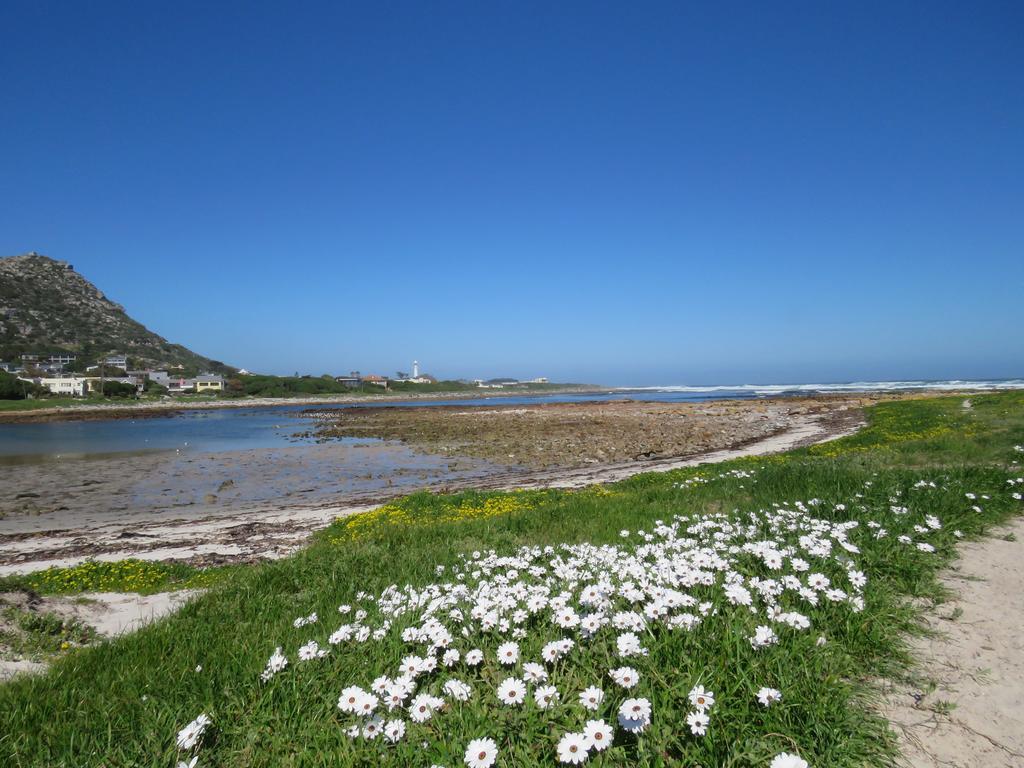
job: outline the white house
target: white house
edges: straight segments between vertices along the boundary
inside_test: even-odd
[[[51,393],[64,396],[81,397],[85,396],[89,388],[89,379],[82,377],[62,377],[60,378],[42,378],[37,380],[25,379],[27,381],[34,381],[40,385],[49,389]]]

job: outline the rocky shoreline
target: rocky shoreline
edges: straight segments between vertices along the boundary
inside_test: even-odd
[[[345,437],[398,440],[418,450],[445,456],[465,456],[532,469],[574,468],[630,462],[643,462],[710,452],[743,445],[778,433],[790,426],[796,417],[806,416],[838,418],[848,411],[858,412],[866,398],[800,398],[725,400],[706,402],[678,402],[620,401],[491,406],[467,408],[456,405],[427,408],[399,407],[304,411],[302,415],[317,420],[317,426],[306,435],[322,440]]]

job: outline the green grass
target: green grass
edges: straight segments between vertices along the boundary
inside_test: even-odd
[[[7,412],[18,412],[36,410],[57,407],[69,407],[86,404],[91,404],[90,400],[71,398],[56,398],[49,398],[14,400],[0,399],[0,413]]]
[[[0,413],[12,413],[55,408],[74,408],[86,406],[108,406],[112,408],[134,407],[149,403],[159,403],[164,402],[159,396],[127,397],[101,397],[97,395],[81,398],[55,397],[43,397],[35,399],[15,400],[0,400]]]
[[[142,594],[151,594],[181,589],[207,588],[244,567],[240,566],[228,566],[200,569],[181,563],[167,563],[129,559],[111,562],[87,561],[75,566],[63,568],[53,567],[27,574],[0,577],[0,592],[22,589],[32,591],[42,595],[69,595],[87,592],[132,592]]]
[[[858,560],[870,579],[863,613],[834,613],[826,606],[811,618],[829,638],[824,648],[814,646],[819,630],[755,654],[730,623],[710,624],[702,643],[685,633],[651,642],[652,656],[635,664],[650,685],[641,692],[654,700],[656,723],[643,738],[625,740],[587,765],[766,765],[780,750],[797,751],[814,766],[892,765],[897,747],[885,721],[871,713],[877,677],[902,674],[910,662],[903,636],[919,629],[915,604],[943,598],[936,573],[955,556],[957,528],[968,538],[981,536],[1022,508],[1007,492],[1006,478],[1023,474],[1012,446],[1024,443],[1024,392],[972,397],[973,409],[964,410],[960,398],[901,401],[873,407],[868,428],[846,439],[780,456],[636,477],[615,485],[578,491],[413,495],[380,512],[335,523],[302,552],[283,560],[227,573],[213,580],[208,592],[175,615],[130,636],[67,655],[46,676],[18,679],[0,688],[0,764],[14,766],[174,766],[181,755],[174,746],[175,733],[202,711],[215,721],[200,753],[200,766],[235,766],[460,765],[467,739],[487,733],[500,742],[502,766],[554,764],[551,736],[533,712],[510,710],[495,717],[472,705],[411,730],[412,744],[355,748],[342,733],[342,720],[334,705],[341,688],[355,681],[365,687],[376,674],[390,673],[405,650],[400,642],[337,647],[327,659],[301,666],[293,660],[298,643],[314,636],[292,629],[293,618],[317,610],[328,633],[340,621],[336,609],[362,589],[375,594],[391,584],[425,585],[436,580],[435,565],[453,565],[465,552],[573,542],[618,543],[620,529],[636,531],[675,514],[737,514],[797,500],[822,499],[814,514],[827,518],[869,517],[896,533],[908,524],[892,507],[894,498],[944,521],[934,537],[935,555],[897,545],[893,537],[864,544]],[[698,678],[720,698],[707,737],[689,738],[677,699]],[[276,645],[284,645],[293,666],[264,686],[258,676]],[[749,692],[763,683],[784,690],[784,705],[764,711],[750,703]],[[964,499],[967,492],[992,496],[977,514]],[[588,670],[566,667],[567,678],[584,682]],[[936,481],[936,488],[913,489],[921,479]],[[677,485],[696,476],[707,480],[681,488]]]

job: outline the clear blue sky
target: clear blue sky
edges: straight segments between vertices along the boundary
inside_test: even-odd
[[[34,250],[68,261],[152,329],[197,351],[248,368],[279,373],[407,370],[414,357],[437,376],[536,376],[619,384],[1024,376],[1024,4],[1018,2],[582,3],[470,2],[66,2],[7,0],[0,7],[0,255]]]

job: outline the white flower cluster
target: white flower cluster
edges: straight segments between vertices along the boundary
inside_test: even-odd
[[[650,531],[620,531],[621,543],[524,547],[512,553],[474,552],[433,571],[444,580],[418,587],[392,585],[376,596],[361,592],[338,612],[349,618],[326,638],[327,647],[399,640],[408,648],[398,667],[362,686],[354,682],[343,689],[337,707],[350,720],[345,732],[353,739],[395,743],[414,736],[424,748],[423,730],[408,732],[407,726],[429,724],[429,733],[445,739],[444,716],[468,705],[483,711],[526,707],[557,736],[555,756],[562,764],[582,764],[617,740],[641,737],[657,715],[651,702],[666,700],[665,680],[651,656],[674,636],[728,626],[757,654],[812,630],[812,616],[821,623],[815,645],[823,646],[836,610],[861,612],[869,578],[858,565],[858,539],[890,540],[922,553],[935,553],[934,537],[943,531],[943,522],[933,514],[919,513],[896,492],[887,501],[900,530],[891,532],[871,518],[859,492],[850,503],[852,520],[838,523],[848,505],[832,504],[827,520],[813,513],[825,503],[818,499],[778,504],[758,512],[675,517],[655,523]],[[701,738],[712,727],[716,696],[699,681],[690,681],[685,721],[692,737]],[[471,768],[490,768],[500,752],[496,739],[483,736],[468,742],[463,760]],[[310,639],[296,648],[300,661],[313,661],[329,654],[321,639]],[[261,675],[265,682],[286,669],[289,661],[278,647]],[[783,701],[783,691],[764,685],[753,696],[766,709]],[[801,756],[782,752],[771,761],[772,768],[808,768]],[[296,629],[318,624],[316,613],[294,620]],[[1024,477],[1006,481],[1015,499]],[[966,493],[968,503],[990,499],[986,494]],[[936,482],[920,480],[913,489],[936,489]],[[724,473],[744,480],[755,476],[751,471]],[[684,487],[708,480],[696,478],[676,486]],[[514,742],[516,733],[493,734]]]
[[[355,719],[345,732],[355,739],[398,741],[407,737],[405,721],[420,724],[442,717],[470,700],[485,708],[532,706],[557,731],[574,709],[607,714],[587,721],[582,732],[562,727],[555,754],[562,763],[579,764],[613,744],[617,729],[624,734],[643,734],[656,715],[643,687],[657,684],[632,666],[675,632],[697,632],[708,618],[730,612],[749,617],[749,645],[760,653],[788,634],[808,632],[815,607],[830,605],[859,613],[868,579],[854,559],[861,552],[851,537],[888,535],[877,523],[833,522],[809,514],[820,502],[812,499],[742,516],[721,514],[656,521],[651,532],[622,533],[627,540],[618,545],[581,544],[525,547],[511,554],[476,552],[443,571],[449,580],[420,587],[391,585],[378,596],[359,595],[365,607],[327,637],[328,645],[380,641],[396,632],[411,649],[391,676],[381,675],[364,688],[354,683],[342,690],[338,710]],[[697,683],[690,691],[686,723],[693,737],[702,737],[711,726],[715,694]],[[574,655],[593,671],[592,684],[580,691],[568,688],[559,661]],[[479,737],[466,747],[465,765],[484,768],[497,760],[497,742]],[[765,708],[783,699],[782,691],[762,686],[755,699]],[[923,516],[914,531],[923,538],[942,527],[935,516]],[[288,662],[277,649],[266,666],[265,681],[285,668]],[[299,659],[320,658],[325,651],[312,639],[299,648]],[[772,765],[801,765],[801,758],[782,753]],[[931,552],[929,542],[902,534],[900,540]],[[611,695],[600,686],[606,674],[621,695]],[[610,667],[602,659],[608,654],[628,662]],[[524,647],[533,648],[537,657],[524,656]]]
[[[724,478],[747,479],[756,477],[756,472],[749,470],[743,470],[735,469],[722,472],[712,478],[705,475],[695,475],[680,482],[673,484],[673,487],[679,489],[687,489],[696,485],[701,485],[709,482],[713,479],[717,480]]]

